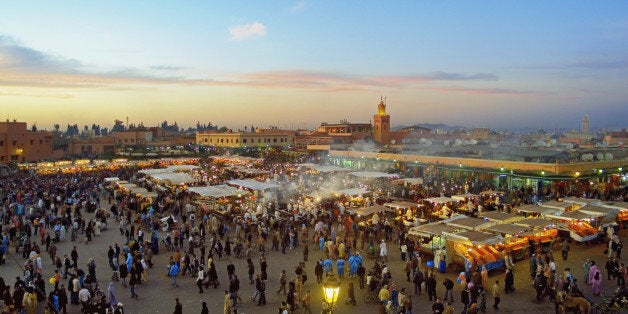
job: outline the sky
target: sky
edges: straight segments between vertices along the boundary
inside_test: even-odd
[[[371,122],[381,96],[385,97],[392,126],[420,123],[437,123],[497,129],[522,128],[579,128],[583,115],[590,115],[592,129],[615,129],[627,127],[628,97],[628,1],[330,1],[0,1],[0,113],[6,118],[36,124],[39,129],[52,129],[53,124],[99,125],[110,128],[116,119],[154,127],[165,120],[183,126],[210,123],[235,129],[246,126],[313,129],[322,122],[335,123],[344,119],[358,123]]]

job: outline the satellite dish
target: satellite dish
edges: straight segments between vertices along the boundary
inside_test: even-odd
[[[391,140],[391,144],[394,145],[396,142],[396,140]]]

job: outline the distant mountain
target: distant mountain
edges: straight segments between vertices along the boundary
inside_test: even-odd
[[[414,124],[414,126],[416,126],[431,129],[431,130],[442,129],[447,131],[463,129],[467,129],[467,127],[461,126],[451,126],[446,124],[440,123],[436,124],[428,123],[423,123],[421,124]],[[396,131],[410,126],[402,125],[398,125],[400,126],[396,126],[391,129],[392,131]]]

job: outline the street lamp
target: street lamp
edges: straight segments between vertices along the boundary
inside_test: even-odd
[[[332,313],[333,307],[337,301],[340,287],[340,281],[332,271],[326,277],[323,282],[324,298],[324,310],[328,313]]]

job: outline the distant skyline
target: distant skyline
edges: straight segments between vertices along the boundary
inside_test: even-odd
[[[335,123],[343,119],[353,122],[371,122],[380,95],[386,97],[392,126],[420,123],[438,123],[497,129],[579,129],[583,115],[590,115],[591,130],[627,128],[628,96],[628,1],[400,1],[394,2],[358,1],[23,1],[3,2],[0,19],[0,118],[36,124],[39,129],[52,129],[53,124],[97,124],[110,129],[115,119],[154,126],[165,120],[186,127],[209,122],[234,129],[250,126],[312,129],[322,122]]]

